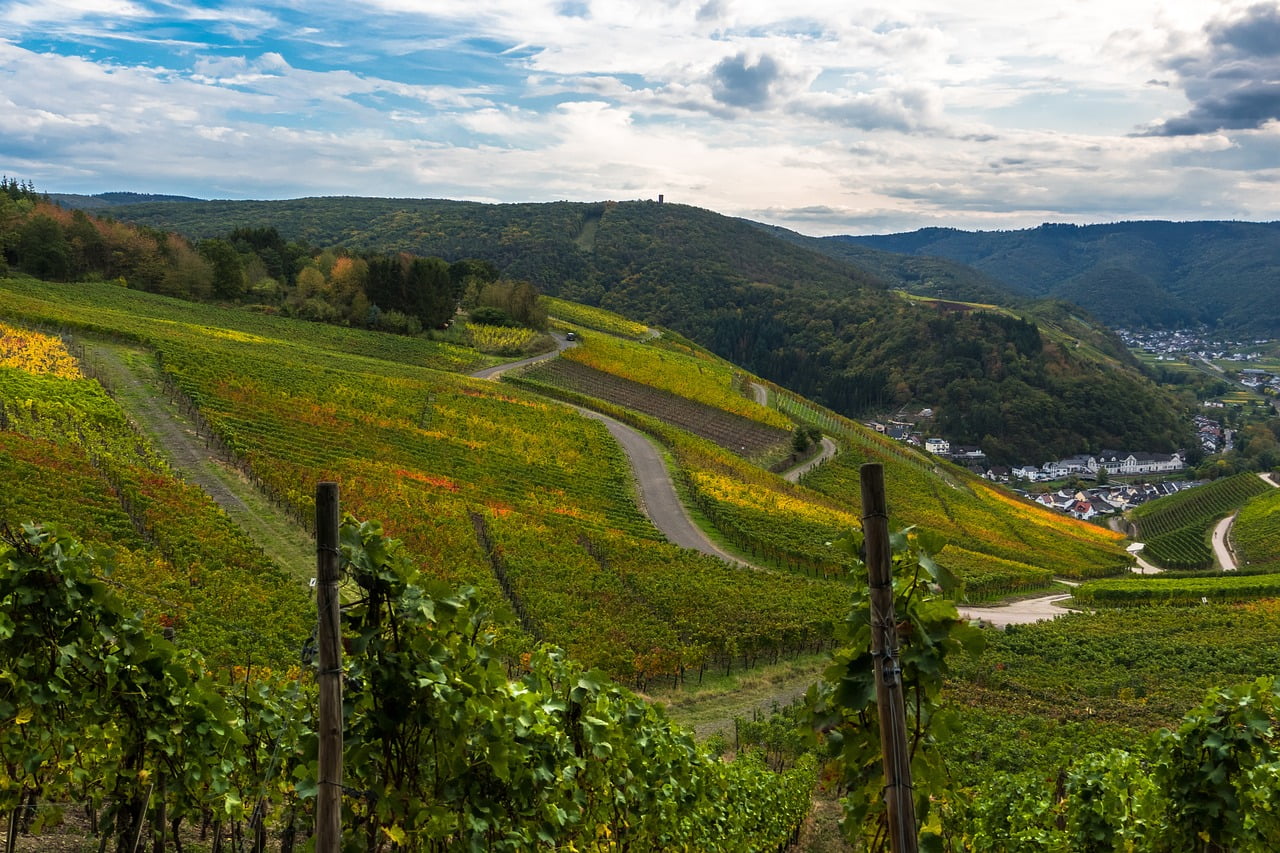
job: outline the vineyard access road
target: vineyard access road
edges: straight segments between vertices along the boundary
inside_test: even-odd
[[[821,451],[818,455],[783,473],[784,480],[797,484],[802,476],[830,459],[837,453],[838,447],[832,439],[824,435],[821,439]]]
[[[1228,534],[1235,518],[1235,512],[1219,521],[1212,532],[1212,544],[1215,555],[1223,571],[1235,571],[1237,567],[1227,539]]]
[[[315,572],[315,544],[309,534],[272,503],[236,470],[221,460],[199,435],[196,426],[167,398],[150,353],[140,348],[81,338],[89,368],[102,378],[111,395],[177,474],[209,495],[254,542],[278,565],[300,580],[308,580]]]
[[[1238,569],[1229,541],[1229,534],[1237,514],[1233,514],[1223,519],[1215,526],[1212,536],[1212,544],[1215,555],[1223,571],[1234,571]],[[1280,489],[1279,485],[1269,473],[1259,473],[1258,475],[1267,485]]]
[[[470,374],[473,378],[495,380],[499,378],[501,374],[511,370],[521,368],[557,357],[563,351],[578,345],[578,341],[569,341],[565,337],[553,334],[552,336],[556,342],[556,348],[548,352],[511,362],[507,362],[477,371]]]
[[[669,472],[659,450],[649,438],[637,430],[610,417],[587,409],[574,406],[582,416],[601,421],[626,452],[639,488],[641,508],[650,518],[656,528],[671,542],[682,547],[699,551],[739,565],[749,565],[719,548],[692,521],[677,494]]]
[[[660,451],[649,438],[637,430],[615,419],[582,407],[572,406],[581,415],[601,422],[622,447],[628,458],[638,487],[640,506],[660,532],[673,544],[701,552],[740,565],[749,565],[720,548],[705,535],[693,522],[679,497]],[[508,370],[526,366],[557,357],[560,352],[578,344],[556,336],[557,347],[555,351],[471,373],[474,378],[495,379]]]
[[[782,477],[790,482],[797,483],[803,475],[832,458],[838,452],[838,447],[832,439],[824,435],[821,440],[822,450],[817,456],[785,472]],[[765,386],[757,382],[752,381],[747,384],[756,403],[764,407],[768,407],[768,391]]]
[[[957,606],[961,616],[968,619],[978,619],[1002,628],[1015,624],[1026,624],[1053,619],[1070,611],[1056,605],[1072,597],[1070,594],[1063,593],[1012,602],[1006,606],[994,607],[979,607]]]

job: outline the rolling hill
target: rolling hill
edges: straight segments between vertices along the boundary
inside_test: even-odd
[[[377,252],[405,251],[453,260],[471,257],[489,260],[508,276],[530,280],[548,293],[614,310],[676,330],[744,368],[850,416],[910,406],[930,406],[941,412],[941,428],[955,441],[982,445],[991,458],[1011,462],[1113,446],[1171,450],[1187,442],[1186,430],[1174,401],[1149,382],[1115,342],[1104,333],[1077,316],[1074,329],[1056,336],[1050,329],[1061,309],[1042,310],[1045,324],[1029,309],[993,312],[906,301],[894,291],[912,276],[923,293],[931,290],[921,282],[943,279],[932,291],[1006,299],[988,279],[955,266],[864,252],[854,260],[833,257],[766,232],[754,224],[691,207],[647,202],[491,205],[435,200],[335,198],[264,202],[170,202],[116,207],[113,216],[153,227],[175,230],[196,239],[223,235],[236,228],[274,227],[289,239]]]
[[[224,808],[232,826],[249,819],[234,791],[257,791],[278,744],[301,757],[257,805],[279,832],[305,806],[316,776],[305,752],[308,672],[295,664],[308,606],[305,579],[277,569],[209,500],[170,472],[98,384],[82,376],[38,373],[67,340],[33,331],[34,325],[62,330],[89,367],[114,357],[158,381],[152,407],[175,400],[196,439],[222,452],[231,472],[301,520],[308,517],[316,481],[337,479],[348,511],[381,521],[404,545],[389,552],[375,528],[345,526],[344,553],[351,555],[349,692],[353,790],[376,790],[387,808],[354,815],[355,827],[455,846],[488,830],[539,832],[546,843],[624,838],[632,849],[778,849],[804,815],[818,769],[809,755],[777,774],[744,749],[733,763],[720,763],[651,706],[603,676],[646,689],[665,688],[830,648],[860,578],[846,552],[828,545],[858,523],[860,462],[884,464],[894,525],[915,524],[942,545],[935,557],[978,597],[1025,595],[1055,575],[1087,579],[1115,574],[1127,561],[1117,533],[1052,514],[742,371],[685,338],[578,305],[552,302],[553,324],[578,336],[580,345],[501,383],[471,376],[495,360],[456,343],[303,322],[240,308],[189,302],[99,282],[58,283],[0,278],[0,334],[24,362],[0,365],[0,467],[23,486],[0,495],[3,522],[52,517],[118,565],[110,580],[150,628],[174,628],[178,645],[210,654],[230,688],[227,715],[205,689],[200,706],[152,689],[159,706],[244,718],[234,741],[209,724],[184,733],[182,767],[213,767],[193,788],[200,805]],[[1183,613],[1149,607],[1140,632],[1112,613],[991,635],[992,652],[959,672],[949,760],[964,785],[1006,786],[988,767],[1037,768],[1132,735],[1124,726],[1159,726],[1224,671],[1259,672],[1275,622],[1218,606]],[[636,501],[627,460],[605,427],[558,401],[588,406],[640,427],[662,446],[685,500],[745,566],[670,545]],[[767,436],[753,453],[707,422],[785,440],[788,418],[820,426],[841,451],[796,484],[770,472]],[[66,747],[93,783],[116,758],[76,730]],[[147,752],[116,792],[150,798],[149,777],[165,760]],[[418,749],[394,779],[381,762],[386,742]],[[159,735],[140,732],[157,752],[183,727],[158,716]],[[397,609],[369,618],[381,595],[407,581]],[[699,404],[698,434],[681,426],[675,407]],[[19,725],[45,732],[49,713],[22,714]],[[424,828],[403,812],[425,806],[440,813]],[[571,821],[546,822],[546,800],[562,804]],[[1201,668],[1206,644],[1232,652]],[[447,783],[399,796],[433,774]],[[173,827],[202,813],[173,810]],[[536,643],[561,643],[573,661]]]

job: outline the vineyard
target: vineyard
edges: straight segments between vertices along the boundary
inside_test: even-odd
[[[840,579],[850,570],[850,561],[827,545],[857,525],[858,519],[822,496],[789,482],[712,443],[661,420],[597,398],[591,398],[562,386],[536,381],[537,371],[516,376],[504,375],[507,382],[576,404],[593,408],[658,438],[672,453],[687,502],[704,515],[739,551],[759,564],[822,578]],[[778,512],[786,512],[789,520],[785,525],[777,523]]]
[[[167,849],[200,833],[199,849],[295,849],[310,834],[317,780],[310,634],[315,618],[305,580],[282,571],[199,489],[178,479],[95,380],[92,358],[73,359],[62,338],[129,340],[155,369],[201,441],[303,526],[311,522],[316,481],[339,480],[347,517],[342,533],[348,771],[343,798],[347,850],[780,850],[793,841],[819,776],[846,794],[852,835],[883,798],[876,767],[864,579],[858,558],[861,463],[883,463],[893,515],[903,670],[922,775],[915,791],[931,849],[995,850],[1153,849],[1274,850],[1280,842],[1280,695],[1273,680],[1221,687],[1280,670],[1280,491],[1247,474],[1151,503],[1135,514],[1152,555],[1189,568],[1212,520],[1238,508],[1234,543],[1253,567],[1233,573],[1111,577],[1129,567],[1118,533],[1058,516],[773,386],[768,409],[744,395],[749,377],[694,345],[597,309],[549,300],[557,320],[586,329],[580,346],[501,385],[465,375],[537,342],[529,333],[478,326],[418,337],[377,334],[135,293],[117,285],[0,280],[0,477],[0,672],[0,808],[20,831],[37,833],[74,806],[107,850]],[[749,669],[831,651],[831,666],[788,727],[757,726],[764,756],[745,748],[725,763],[631,691],[712,692]],[[668,544],[638,504],[629,460],[601,423],[577,415],[560,401],[592,406],[660,441],[690,512],[754,566],[732,564]],[[1055,589],[1057,576],[1081,579],[1075,601],[1093,612],[996,632],[957,619],[949,596],[985,601]],[[842,450],[795,485],[759,465],[797,423],[818,425]]]
[[[1280,489],[1272,489],[1264,494],[1252,498],[1243,505],[1234,522],[1231,533],[1236,552],[1242,564],[1257,565],[1280,564]]]
[[[483,353],[512,357],[528,355],[553,348],[555,342],[550,336],[532,329],[522,328],[513,328],[467,323],[464,328],[467,338],[475,349]]]
[[[1146,544],[1143,554],[1154,563],[1168,569],[1194,569],[1207,568],[1213,564],[1213,555],[1207,540],[1213,523],[1241,506],[1250,498],[1270,489],[1257,475],[1245,473],[1226,478],[1150,502],[1133,511],[1132,518]]]
[[[543,295],[542,299],[550,316],[577,326],[592,329],[625,338],[639,339],[651,333],[648,327],[606,310]]]
[[[445,582],[472,586],[491,606],[508,607],[520,616],[503,641],[516,649],[542,637],[564,644],[575,659],[636,685],[705,668],[742,666],[760,655],[812,651],[842,609],[827,583],[784,575],[738,571],[730,584],[723,563],[665,545],[636,505],[628,462],[602,425],[516,389],[412,364],[472,365],[449,345],[424,341],[404,345],[394,361],[370,357],[360,342],[336,349],[323,344],[328,328],[129,294],[136,303],[127,314],[95,307],[89,286],[24,285],[13,300],[27,313],[69,327],[118,323],[120,333],[146,341],[173,387],[197,404],[202,422],[257,485],[302,520],[311,514],[311,486],[320,478],[342,482],[345,507],[360,515],[381,518],[432,575]],[[582,540],[628,543],[601,566]],[[672,602],[672,574],[689,602]],[[725,619],[725,611],[747,613],[759,607],[752,619]],[[118,288],[98,286],[109,305]],[[682,614],[678,627],[666,621],[673,608]],[[317,343],[307,336],[314,327],[325,333]],[[708,587],[722,590],[714,600],[702,592]]]
[[[1202,605],[1197,597],[1195,606],[1104,609],[1093,614],[1073,613],[1053,620],[992,633],[981,659],[963,664],[950,688],[951,700],[964,709],[954,745],[967,785],[993,770],[1045,770],[1078,754],[1080,748],[1103,749],[1133,744],[1135,732],[1147,732],[1173,723],[1212,687],[1256,678],[1258,674],[1280,672],[1280,602],[1274,599]],[[1057,750],[1047,748],[1059,732],[1066,733]]]
[[[49,517],[105,553],[112,568],[109,582],[125,601],[145,612],[148,626],[172,628],[183,644],[197,649],[218,665],[239,664],[249,659],[276,664],[294,659],[309,615],[308,595],[304,584],[275,567],[201,490],[176,479],[128,423],[118,406],[91,379],[65,378],[69,356],[56,338],[9,328],[9,339],[22,338],[30,351],[60,352],[57,370],[40,375],[0,366],[0,469],[6,482],[23,484],[0,495],[0,521],[13,529],[27,521]]]
[[[894,454],[877,454],[872,443],[848,444],[845,451],[803,478],[803,484],[847,506],[852,514],[860,505],[859,465],[870,460],[885,464],[889,503],[899,524],[914,524],[936,533],[958,548],[1029,566],[1071,578],[1101,577],[1122,571],[1130,562],[1118,544],[1123,537],[1103,528],[1058,516],[1009,494],[983,480],[952,471],[952,484],[938,478]]]
[[[962,581],[963,600],[972,603],[988,601],[1045,590],[1053,585],[1053,572],[1047,569],[972,551],[949,544],[935,556],[936,561],[955,574]]]
[[[343,849],[520,851],[542,846],[588,850],[624,849],[770,850],[785,846],[808,809],[817,769],[811,756],[776,774],[750,753],[729,764],[703,750],[651,705],[544,646],[531,651],[510,672],[497,638],[506,633],[471,593],[443,589],[421,576],[397,542],[385,540],[377,526],[346,520],[342,530],[342,564],[354,593],[343,614],[346,685]],[[62,809],[80,804],[102,849],[181,848],[183,831],[212,837],[213,849],[291,848],[311,835],[318,778],[315,692],[311,676],[298,668],[279,673],[245,667],[213,679],[199,655],[166,642],[145,629],[99,579],[102,570],[76,541],[30,526],[0,543],[0,620],[8,634],[0,653],[0,753],[5,771],[0,808],[27,833],[58,823]]]
[[[790,431],[793,422],[779,412],[760,406],[740,392],[740,372],[727,362],[697,348],[666,337],[641,343],[633,342],[602,334],[583,334],[581,345],[563,353],[563,359],[689,400],[695,400],[705,405],[784,431]]]
[[[776,450],[789,439],[788,434],[774,427],[683,397],[588,367],[583,364],[561,358],[535,366],[526,372],[530,381],[563,388],[645,414],[709,440],[724,448],[747,457],[759,457]]]

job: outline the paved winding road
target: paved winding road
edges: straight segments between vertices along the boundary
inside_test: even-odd
[[[672,543],[745,566],[750,565],[719,548],[693,523],[677,494],[669,472],[658,448],[649,438],[637,430],[610,417],[587,409],[574,406],[582,416],[601,421],[626,452],[636,479],[640,495],[640,505],[656,527]]]
[[[470,374],[473,378],[496,380],[502,374],[510,370],[517,369],[557,357],[562,351],[579,345],[576,340],[571,341],[562,336],[553,334],[552,336],[556,342],[556,348],[546,353],[511,362],[507,362],[477,371]]]
[[[1212,544],[1215,555],[1223,571],[1234,571],[1238,568],[1229,540],[1229,535],[1237,513],[1233,514],[1223,519],[1215,526],[1212,536]],[[1259,473],[1258,476],[1266,483],[1274,488],[1280,488],[1280,486],[1269,473]]]
[[[570,406],[582,415],[601,422],[622,447],[628,458],[637,484],[640,506],[656,527],[670,542],[744,566],[750,565],[718,547],[694,524],[677,494],[672,479],[659,449],[649,438],[639,431],[613,418],[579,406]],[[536,356],[484,369],[470,374],[475,378],[496,380],[505,372],[557,357],[564,350],[577,345],[577,341],[568,341],[556,335],[557,350]]]

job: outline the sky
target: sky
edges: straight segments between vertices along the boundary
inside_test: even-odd
[[[1280,2],[1117,0],[898,0],[880,5],[812,0],[295,0],[221,3],[207,0],[0,0],[0,171],[50,192],[130,191],[231,199],[345,195],[446,198],[493,202],[664,198],[818,235],[885,233],[934,226],[985,230],[1140,219],[1280,220]]]

